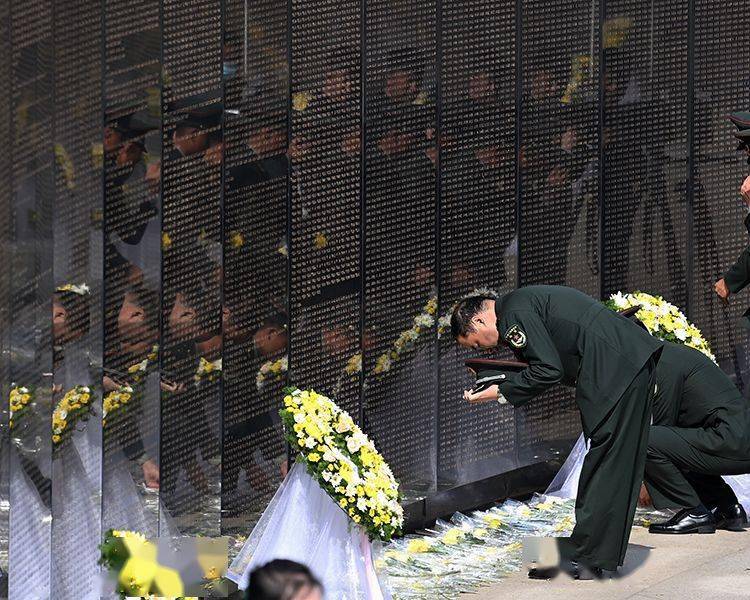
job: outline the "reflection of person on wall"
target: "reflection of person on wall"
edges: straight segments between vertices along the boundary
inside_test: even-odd
[[[145,387],[145,375],[130,373],[131,368],[146,359],[151,369],[156,368],[156,358],[148,358],[158,340],[158,298],[156,294],[141,287],[128,288],[123,294],[121,302],[113,305],[116,311],[108,311],[106,318],[108,349],[103,384],[104,394],[117,390],[122,386],[128,385],[136,390],[135,397],[142,397]],[[145,483],[150,488],[159,488],[159,468],[151,454],[156,450],[148,451],[145,447],[138,425],[138,418],[143,415],[143,407],[136,405],[134,401],[118,418],[115,425],[109,428],[105,437],[105,442],[108,446],[119,445],[127,458],[138,462],[142,469]]]
[[[375,122],[368,126],[368,131],[375,136],[378,149],[381,155],[403,162],[410,155],[418,155],[423,158],[427,143],[429,131],[434,127],[434,117],[429,109],[429,100],[426,92],[422,91],[422,73],[423,65],[416,49],[406,49],[393,53],[389,58],[388,68],[384,77],[382,91],[375,103],[377,114]]]
[[[562,284],[566,281],[569,246],[580,206],[573,204],[573,185],[581,176],[588,156],[581,127],[576,123],[576,117],[585,107],[567,107],[560,102],[562,88],[550,71],[540,70],[531,75],[530,87],[524,100],[521,158],[523,199],[521,243],[520,252],[525,265],[523,284],[541,283]],[[533,236],[526,234],[541,228],[542,232]]]
[[[263,463],[275,463],[277,467],[283,459],[284,447],[276,399],[286,385],[286,372],[278,381],[274,376],[259,386],[256,382],[256,375],[263,364],[274,362],[286,356],[288,339],[285,315],[277,314],[268,318],[249,336],[254,352],[243,346],[237,348],[236,355],[242,354],[246,359],[233,361],[237,374],[233,374],[229,363],[225,365],[224,374],[225,410],[224,451],[225,459],[222,466],[222,511],[226,514],[237,514],[249,507],[236,497],[241,469],[245,470],[246,476],[254,494],[267,493],[276,484],[271,482],[273,475],[266,470]]]
[[[172,391],[164,393],[162,399],[162,466],[161,487],[165,494],[165,501],[170,509],[179,511],[184,499],[175,498],[176,483],[183,468],[191,483],[198,493],[206,496],[210,490],[205,474],[197,462],[197,450],[204,460],[213,460],[218,456],[219,444],[210,427],[209,419],[217,419],[217,414],[207,414],[206,398],[213,410],[218,378],[211,378],[197,382],[195,378],[201,359],[212,362],[221,356],[219,308],[213,293],[198,283],[186,286],[175,292],[165,309],[168,337],[162,363],[165,370],[171,373],[178,386]]]
[[[67,343],[81,338],[88,332],[89,324],[89,298],[87,293],[80,293],[58,289],[53,295],[52,299],[53,319],[52,333],[55,346],[62,346]]]
[[[654,254],[653,225],[654,218],[661,218],[661,229],[664,246],[663,256],[665,261],[673,298],[686,298],[685,272],[675,233],[667,188],[666,173],[670,158],[665,147],[672,141],[663,137],[656,117],[667,109],[658,98],[653,98],[645,109],[647,122],[652,126],[644,128],[645,137],[642,143],[647,164],[647,178],[646,182],[647,196],[644,203],[643,230],[644,240],[643,245],[645,263],[649,273],[653,273]]]
[[[630,248],[635,217],[641,204],[645,173],[645,158],[642,150],[643,142],[638,124],[643,122],[643,110],[635,79],[630,74],[630,55],[617,49],[611,49],[605,53],[605,103],[604,144],[605,202],[605,227],[602,233],[606,250],[604,258],[605,284],[604,295],[627,289],[630,263]]]

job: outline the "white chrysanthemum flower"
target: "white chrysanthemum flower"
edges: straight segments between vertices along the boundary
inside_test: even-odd
[[[347,419],[340,417],[337,422],[334,428],[337,433],[344,433],[351,430],[353,422]]]
[[[348,436],[346,440],[347,448],[349,452],[354,453],[359,451],[364,445],[368,443],[368,439],[361,431],[357,430],[352,435]]]
[[[628,305],[628,299],[620,292],[612,295],[611,299],[615,304],[619,308],[626,308]]]
[[[682,341],[685,341],[687,338],[687,332],[682,328],[677,328],[679,329],[675,329],[674,333],[677,338]]]

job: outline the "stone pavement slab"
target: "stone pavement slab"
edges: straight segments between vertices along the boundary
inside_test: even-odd
[[[621,577],[603,582],[589,581],[575,581],[563,576],[551,581],[528,580],[525,572],[516,574],[476,593],[462,595],[462,600],[498,600],[509,598],[528,600],[726,600],[750,600],[750,530],[740,533],[721,531],[711,535],[670,536],[649,534],[646,529],[638,527],[633,532]]]

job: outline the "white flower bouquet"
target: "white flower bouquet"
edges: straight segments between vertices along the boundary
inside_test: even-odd
[[[403,524],[403,510],[399,502],[398,484],[389,467],[372,443],[346,412],[342,410],[330,399],[313,391],[304,391],[297,389],[288,389],[284,401],[284,407],[280,412],[288,442],[299,453],[298,462],[304,463],[309,473],[325,491],[371,539],[389,540],[400,532]]]
[[[646,327],[653,336],[663,340],[685,345],[693,348],[703,353],[715,362],[715,357],[710,348],[709,344],[697,327],[688,321],[685,315],[674,305],[666,301],[661,297],[643,292],[638,291],[631,293],[625,293],[619,292],[611,296],[604,304],[609,308],[615,310],[621,310],[636,306],[640,306],[637,317]]]

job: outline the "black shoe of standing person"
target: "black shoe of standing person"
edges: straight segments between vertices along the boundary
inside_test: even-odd
[[[563,560],[560,565],[560,569],[575,580],[599,580],[604,577],[604,573],[601,568],[583,564],[580,562],[572,560]]]
[[[560,573],[560,568],[556,566],[552,567],[534,568],[528,570],[528,578],[533,579],[538,579],[547,580],[556,578]]]
[[[702,505],[691,509],[682,509],[666,522],[650,524],[649,529],[649,533],[663,534],[670,534],[715,533],[716,529],[716,521],[713,514]]]
[[[742,505],[738,503],[726,506],[716,506],[709,509],[715,519],[717,529],[723,529],[731,531],[743,531],[748,525],[747,515]]]
[[[546,580],[553,579],[562,573],[566,574],[575,580],[598,580],[604,578],[604,572],[601,568],[588,566],[582,564],[576,561],[563,560],[559,566],[543,568],[535,568],[529,570],[528,575],[529,579],[542,579]]]

